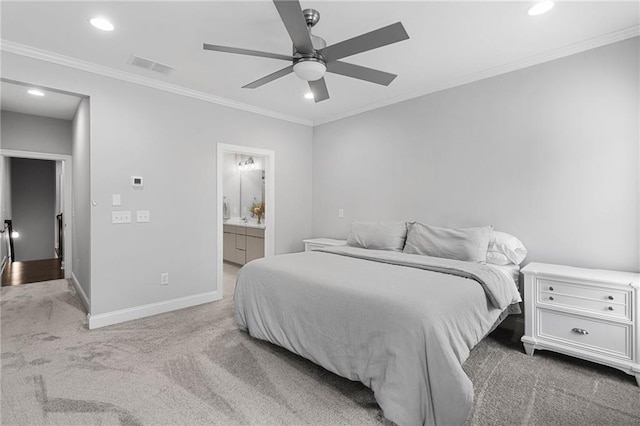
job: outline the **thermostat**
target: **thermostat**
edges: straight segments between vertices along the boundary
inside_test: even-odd
[[[143,186],[143,178],[139,176],[131,176],[131,185],[135,188],[142,188]]]

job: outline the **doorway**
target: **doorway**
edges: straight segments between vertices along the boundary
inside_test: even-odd
[[[217,146],[217,228],[217,275],[216,286],[221,298],[232,293],[235,277],[240,266],[253,258],[251,254],[242,253],[242,247],[238,248],[238,254],[245,254],[240,262],[224,262],[225,252],[225,226],[229,234],[234,233],[233,237],[238,238],[238,233],[245,246],[250,251],[252,243],[247,246],[247,239],[259,241],[260,234],[264,236],[264,257],[275,255],[275,162],[275,151],[220,143]],[[231,203],[230,197],[225,192],[225,157],[231,155],[238,159],[238,168],[260,163],[251,172],[263,172],[260,179],[264,182],[263,191],[259,189],[255,193],[245,190],[245,197],[239,194],[237,205]],[[260,207],[261,202],[264,216],[256,215],[253,211],[252,206]],[[253,224],[257,225],[258,216],[262,226],[245,226]],[[227,257],[231,251],[227,241]],[[248,198],[243,203],[242,198]]]
[[[65,155],[1,149],[0,159],[2,163],[3,193],[3,210],[9,202],[13,211],[12,218],[3,224],[2,241],[2,286],[16,285],[71,277],[71,262],[65,269],[66,259],[72,259],[72,230],[70,225],[71,207],[71,156]],[[26,193],[42,189],[38,183],[30,182],[25,187],[17,186],[12,190],[10,169],[23,168],[26,176],[34,176],[36,170],[51,170],[52,181],[48,184],[51,190],[51,202],[45,200],[48,195],[31,193],[37,197],[21,199]],[[47,216],[42,219],[34,217],[35,213],[43,213]],[[36,202],[41,207],[35,208],[30,203]],[[20,173],[13,176],[22,179]],[[22,194],[11,194],[18,191]],[[34,234],[38,234],[38,238],[34,238]]]

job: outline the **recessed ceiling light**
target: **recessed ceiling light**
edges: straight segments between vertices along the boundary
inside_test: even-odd
[[[554,2],[552,1],[542,1],[535,4],[528,10],[528,14],[531,16],[535,16],[543,14],[547,12],[553,8],[554,6]]]
[[[26,92],[29,94],[35,96],[41,97],[45,95],[45,93],[37,89],[30,89]]]
[[[307,92],[304,96],[305,99],[314,99],[314,96],[312,92]]]
[[[111,22],[104,18],[100,17],[95,17],[89,20],[89,22],[95,27],[101,30],[106,31],[112,31],[114,30],[114,26]]]

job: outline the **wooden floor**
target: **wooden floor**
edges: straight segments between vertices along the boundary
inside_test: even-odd
[[[46,281],[60,279],[64,279],[64,271],[61,267],[61,257],[55,259],[51,259],[15,262],[9,262],[6,266],[2,274],[2,286],[10,286],[36,282]]]

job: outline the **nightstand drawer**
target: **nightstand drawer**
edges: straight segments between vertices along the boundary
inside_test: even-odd
[[[541,292],[539,295],[539,304],[554,306],[563,306],[591,312],[623,319],[631,319],[629,306],[625,304],[591,299],[578,296],[570,296],[561,294],[555,292]]]
[[[591,285],[587,286],[583,284],[544,279],[537,279],[537,301],[541,303],[566,306],[621,318],[631,319],[630,299],[631,295],[630,291],[619,290]]]
[[[627,359],[631,359],[632,353],[632,328],[630,324],[622,324],[600,320],[569,314],[539,309],[537,313],[538,317],[538,336],[550,340],[557,340],[583,349],[592,350]]]

